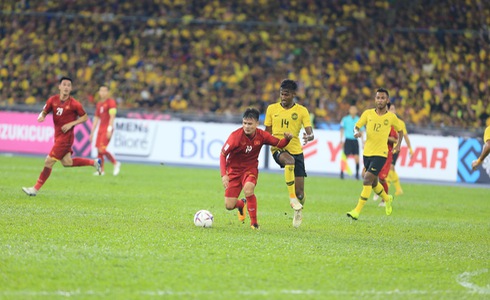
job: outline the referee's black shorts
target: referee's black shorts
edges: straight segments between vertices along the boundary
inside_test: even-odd
[[[359,144],[357,139],[345,139],[344,145],[344,149],[343,149],[346,156],[351,155],[359,155]]]

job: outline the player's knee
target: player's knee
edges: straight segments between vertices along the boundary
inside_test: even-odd
[[[254,188],[244,188],[243,192],[245,197],[248,197],[253,195],[254,193]]]
[[[235,208],[236,204],[231,204],[233,203],[226,202],[225,204],[225,208],[228,210],[233,210]]]
[[[56,162],[57,161],[53,158],[49,156],[45,159],[45,166],[50,168],[53,167]]]

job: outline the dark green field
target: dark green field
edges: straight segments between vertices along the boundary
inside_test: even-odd
[[[63,169],[60,165],[56,165],[47,183],[36,197],[28,197],[22,192],[21,186],[33,186],[42,168],[43,158],[0,156],[0,299],[61,299],[65,298],[134,299],[412,299],[490,299],[490,189],[403,183],[405,194],[395,199],[393,214],[389,217],[372,201],[368,202],[358,222],[349,220],[344,214],[355,206],[361,189],[360,181],[314,176],[306,178],[307,199],[302,227],[292,228],[292,214],[282,173],[261,173],[256,191],[260,231],[251,230],[248,223],[239,224],[235,211],[224,210],[223,191],[218,169],[202,169],[151,165],[123,164],[120,176],[112,177],[112,165],[107,165],[106,176],[94,177],[92,168]],[[216,218],[212,229],[198,228],[193,225],[193,214],[200,209],[210,210]]]

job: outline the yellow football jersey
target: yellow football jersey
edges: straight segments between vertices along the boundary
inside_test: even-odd
[[[390,112],[388,112],[381,116],[376,113],[375,109],[369,109],[364,111],[356,125],[359,129],[366,125],[366,140],[363,155],[366,156],[378,156],[387,157],[388,153],[388,146],[387,142],[392,125],[397,132],[403,129],[396,115]]]
[[[303,106],[297,103],[292,107],[288,109],[283,108],[279,101],[278,103],[272,104],[268,106],[264,123],[265,126],[272,126],[272,135],[279,138],[284,138],[284,133],[288,132],[292,134],[293,138],[285,148],[290,154],[300,154],[303,152],[299,136],[301,128],[312,127],[308,110]],[[275,152],[278,148],[272,147],[272,152]]]
[[[483,142],[486,143],[489,139],[490,141],[490,126],[489,126],[485,129],[484,133]]]

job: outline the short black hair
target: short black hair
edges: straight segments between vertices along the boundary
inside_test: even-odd
[[[376,92],[376,93],[380,92],[378,93],[386,93],[388,98],[389,98],[389,93],[387,89],[382,88],[378,88]]]
[[[70,77],[64,76],[60,78],[59,83],[61,84],[63,80],[69,80],[72,84],[73,82],[73,81]]]
[[[257,121],[259,120],[259,117],[260,113],[258,109],[254,108],[247,108],[244,113],[243,115],[243,119],[253,119]]]
[[[296,92],[296,91],[298,87],[297,83],[295,81],[288,79],[284,79],[281,83],[280,88],[282,89],[286,89],[291,90]]]
[[[102,82],[99,86],[99,89],[101,87],[105,87],[109,90],[110,89],[109,84],[103,83]]]

